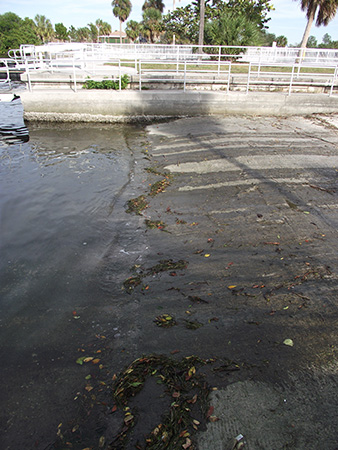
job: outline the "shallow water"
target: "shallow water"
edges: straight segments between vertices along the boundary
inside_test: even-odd
[[[0,137],[0,352],[2,379],[7,381],[0,386],[0,401],[4,406],[0,421],[4,425],[1,438],[4,448],[47,448],[45,439],[55,437],[55,425],[65,410],[65,401],[71,400],[81,375],[75,363],[78,347],[109,323],[110,319],[99,323],[91,312],[108,301],[112,294],[102,287],[102,266],[119,233],[120,217],[124,212],[123,192],[131,177],[134,161],[134,145],[129,143],[140,136],[141,129],[127,125],[75,124],[29,124],[29,141],[14,135],[18,129],[23,130],[20,100],[6,105],[0,105],[0,128],[6,128],[13,133],[11,139]],[[81,321],[75,322],[74,314],[81,315]],[[64,383],[57,385],[61,377]],[[38,426],[42,419],[44,427]]]

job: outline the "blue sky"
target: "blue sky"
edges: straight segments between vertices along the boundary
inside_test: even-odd
[[[113,30],[119,29],[119,21],[112,15],[111,1],[107,0],[52,0],[48,1],[44,0],[1,0],[0,5],[0,14],[11,11],[23,18],[26,17],[34,18],[36,14],[44,15],[51,20],[53,24],[61,22],[67,27],[71,25],[78,27],[86,26],[90,22],[94,22],[99,18],[110,23]],[[269,31],[277,35],[285,35],[292,46],[300,42],[306,23],[305,13],[300,10],[299,2],[291,0],[274,0],[273,2],[275,9],[271,14],[271,20],[269,23]],[[327,27],[317,27],[313,26],[311,34],[315,36],[320,43],[324,34],[329,33],[333,40],[338,40],[338,15]],[[144,0],[131,0],[133,8],[128,20],[132,19],[139,21],[141,20],[141,10]],[[165,13],[173,8],[173,0],[164,0],[166,7]],[[189,0],[176,0],[176,6],[184,6],[191,2]]]

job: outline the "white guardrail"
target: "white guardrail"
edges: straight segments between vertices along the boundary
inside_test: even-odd
[[[185,91],[192,83],[195,88],[202,84],[221,85],[223,90],[229,91],[231,83],[239,82],[246,92],[268,86],[272,89],[287,89],[289,95],[300,86],[325,87],[331,96],[337,84],[338,70],[338,50],[267,47],[203,46],[144,44],[107,44],[73,43],[57,44],[53,43],[42,46],[32,46],[22,45],[19,50],[9,50],[9,58],[0,60],[0,72],[5,73],[6,79],[0,79],[1,83],[10,83],[10,69],[20,70],[26,74],[29,89],[31,90],[32,78],[37,74],[52,74],[57,75],[68,74],[68,83],[71,77],[75,92],[79,82],[84,82],[86,78],[95,78],[120,80],[121,89],[121,75],[127,74],[137,83],[140,90],[145,88],[144,83],[151,84],[170,82],[182,86]]]

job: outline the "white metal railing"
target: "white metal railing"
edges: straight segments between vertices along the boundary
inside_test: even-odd
[[[0,85],[8,84],[9,89],[11,89],[11,82],[10,71],[14,69],[17,70],[19,69],[17,62],[7,58],[3,58],[1,59],[0,60],[0,73],[4,75],[4,78],[0,78]]]
[[[190,61],[178,62],[164,62],[144,61],[140,60],[138,66],[139,90],[145,87],[145,83],[171,83],[182,86],[184,91],[192,84],[194,89],[199,85],[219,86],[228,93],[231,85],[241,87],[247,93],[251,90],[260,90],[264,89],[277,90],[284,90],[289,96],[294,91],[315,87],[326,88],[331,96],[338,81],[338,66],[325,66],[325,72],[316,72],[316,68],[311,65],[303,65],[295,64],[291,65],[281,64],[264,64],[251,62],[247,64],[240,63],[212,61],[202,61],[195,64]]]
[[[295,63],[319,65],[338,65],[338,49],[306,49],[283,47],[219,46],[144,44],[72,43],[51,43],[41,46],[21,45],[19,50],[9,50],[9,57],[22,61],[28,57],[38,59],[54,59],[66,56],[84,60],[97,59],[106,60],[110,58],[146,60],[175,60],[179,61],[214,60],[223,61],[227,60],[257,63],[284,63],[291,64]]]
[[[133,84],[137,83],[140,90],[147,86],[153,89],[166,83],[170,83],[185,90],[193,85],[195,89],[203,85],[228,91],[235,85],[247,93],[251,90],[282,90],[289,95],[296,90],[312,87],[320,87],[332,95],[337,84],[338,68],[338,60],[333,64],[320,65],[318,61],[323,55],[315,49],[317,53],[306,50],[305,56],[299,53],[299,49],[288,49],[281,56],[291,58],[292,62],[278,61],[281,57],[280,52],[286,49],[257,47],[243,47],[246,51],[239,54],[239,47],[203,47],[204,54],[200,56],[198,46],[178,46],[119,44],[75,44],[59,45],[54,44],[47,46],[23,46],[18,50],[11,51],[12,58],[2,60],[7,74],[6,81],[10,80],[9,71],[10,64],[25,71],[29,90],[32,90],[32,78],[37,74],[44,74],[47,82],[54,77],[54,81],[63,82],[71,82],[75,92],[79,83],[84,82],[86,78],[121,80],[121,75],[128,74],[133,78]],[[123,58],[115,57],[110,53],[112,48],[131,49],[130,56],[124,54]],[[337,50],[326,52],[326,62],[334,60]],[[268,56],[272,58],[271,50],[275,51],[274,62],[268,61]],[[134,52],[141,49],[145,52],[135,57]],[[174,51],[169,59],[168,47]],[[154,59],[155,48],[158,58]],[[191,58],[192,54],[197,58]],[[316,64],[313,58],[317,58]],[[147,55],[152,57],[146,59]]]

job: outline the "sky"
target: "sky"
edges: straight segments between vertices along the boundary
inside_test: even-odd
[[[13,12],[22,18],[27,17],[34,19],[36,14],[44,15],[54,24],[62,22],[67,28],[72,25],[76,28],[85,26],[89,23],[101,19],[111,24],[113,31],[119,29],[119,21],[112,13],[111,1],[107,0],[48,0],[0,0],[0,14],[7,12]],[[272,3],[275,7],[275,11],[271,12],[268,31],[278,36],[283,35],[287,37],[289,45],[295,45],[300,43],[306,24],[306,17],[304,12],[300,10],[299,2],[292,0],[273,0]],[[322,26],[318,27],[313,26],[310,34],[316,37],[318,43],[321,43],[323,35],[327,33],[331,36],[332,40],[338,40],[338,12],[337,17],[331,21],[327,27]],[[140,21],[142,16],[142,6],[145,0],[131,0],[132,4],[132,11],[128,19],[133,20]],[[166,8],[164,13],[173,10],[173,1],[176,1],[176,7],[185,6],[192,0],[164,0]]]

